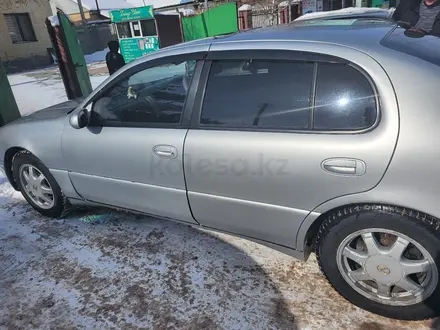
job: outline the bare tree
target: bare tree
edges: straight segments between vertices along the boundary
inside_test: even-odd
[[[251,5],[256,9],[260,9],[266,11],[268,15],[270,24],[271,25],[273,25],[279,23],[274,21],[278,18],[279,5],[283,2],[285,2],[285,0],[241,0],[242,3]]]

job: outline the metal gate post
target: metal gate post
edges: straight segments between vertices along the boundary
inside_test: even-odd
[[[0,127],[20,117],[20,113],[17,105],[10,85],[5,70],[0,60],[0,98],[1,102],[0,111]]]

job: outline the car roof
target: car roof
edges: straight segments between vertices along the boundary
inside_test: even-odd
[[[263,28],[259,28],[224,36],[216,37],[209,42],[215,43],[224,42],[252,42],[272,40],[283,41],[298,41],[319,42],[332,43],[355,48],[365,48],[365,46],[379,45],[381,40],[395,28],[396,24],[388,19],[374,18],[358,18],[350,19],[346,18],[340,19],[319,19],[298,21],[287,24]]]
[[[337,45],[358,50],[379,60],[380,57],[391,57],[397,52],[412,56],[413,59],[426,61],[440,67],[440,38],[433,36],[426,36],[422,38],[412,38],[405,36],[404,29],[398,26],[394,21],[384,17],[375,17],[367,15],[361,17],[323,18],[295,21],[289,24],[279,25],[263,28],[257,28],[226,35],[197,40],[181,44],[175,47],[187,47],[193,45],[209,45],[219,43],[225,44],[238,42],[242,43],[264,41],[291,41],[312,42]]]

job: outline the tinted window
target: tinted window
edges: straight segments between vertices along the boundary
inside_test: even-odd
[[[179,123],[183,109],[185,100],[193,74],[195,65],[195,61],[184,61],[186,62],[168,64],[142,70],[119,82],[108,92],[94,103],[93,109],[94,121],[102,125],[120,123],[167,123],[174,124]]]
[[[313,64],[287,61],[247,60],[233,61],[213,61],[207,85],[200,122],[207,125],[222,125],[230,127],[262,127],[303,129],[309,126],[309,106],[313,76]]]
[[[320,63],[318,70],[315,105],[314,116],[314,128],[322,130],[356,130],[370,127],[374,123],[377,114],[375,93],[369,82],[364,75],[354,68],[344,64],[324,63]]]

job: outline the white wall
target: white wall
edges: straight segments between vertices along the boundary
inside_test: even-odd
[[[54,0],[56,7],[60,9],[65,13],[68,14],[72,14],[79,13],[80,11],[77,3],[71,0]],[[86,11],[89,9],[84,8],[84,10]],[[84,7],[84,3],[83,6]]]

